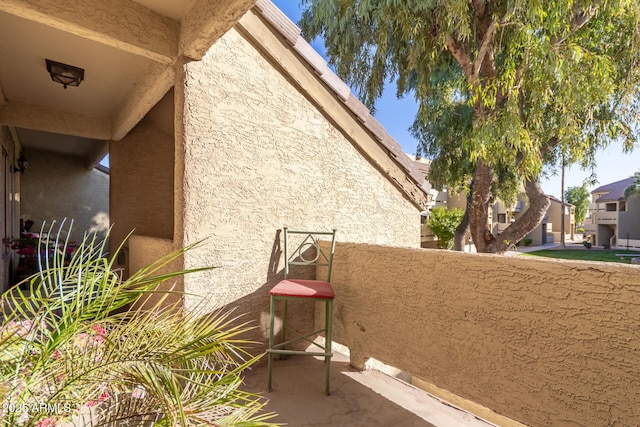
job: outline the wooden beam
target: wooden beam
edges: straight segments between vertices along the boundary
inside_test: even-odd
[[[180,36],[180,54],[195,60],[200,60],[216,40],[233,27],[240,18],[255,4],[257,0],[196,0],[182,21],[182,26]]]
[[[178,52],[179,22],[160,15],[130,0],[1,0],[0,5],[0,12],[4,12],[123,50],[169,65],[175,61]]]
[[[130,130],[140,122],[152,107],[158,103],[174,84],[174,72],[173,67],[159,64],[152,64],[146,71],[141,79],[135,84],[134,89],[118,110],[113,121],[113,125],[110,139],[118,141],[128,134]]]
[[[14,101],[10,101],[5,105],[0,107],[0,125],[10,126],[89,138],[105,140],[110,139],[111,133],[111,120],[104,118],[93,118],[40,106],[27,104]]]

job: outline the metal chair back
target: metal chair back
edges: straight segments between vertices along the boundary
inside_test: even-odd
[[[284,278],[287,279],[290,274],[290,266],[306,266],[327,267],[327,283],[331,280],[332,265],[335,248],[336,229],[330,232],[294,231],[284,227],[284,251],[285,263]],[[320,247],[319,241],[330,236],[331,241],[328,253]],[[295,249],[291,250],[290,246],[293,242]]]

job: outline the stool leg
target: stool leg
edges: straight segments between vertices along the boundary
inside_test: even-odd
[[[274,334],[275,304],[275,300],[272,295],[270,298],[270,313],[269,336],[269,350],[273,350],[274,344]],[[268,370],[267,389],[268,393],[272,391],[272,374],[273,356],[273,352],[268,352]]]
[[[288,299],[284,298],[283,318],[282,323],[282,343],[286,342],[287,323],[288,305]],[[285,349],[284,345],[281,349]]]
[[[326,378],[325,391],[327,395],[330,395],[330,378],[331,368],[332,346],[332,320],[333,300],[329,298],[326,302],[325,323],[325,352],[329,356],[325,356],[326,374]]]

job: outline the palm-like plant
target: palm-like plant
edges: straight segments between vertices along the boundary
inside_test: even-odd
[[[624,193],[624,197],[627,198],[634,195],[640,195],[640,171],[636,172],[635,172],[633,177],[634,179],[631,185],[625,189]]]
[[[249,342],[240,338],[250,327],[221,312],[203,316],[163,304],[166,292],[152,311],[132,309],[136,302],[152,293],[158,284],[196,270],[180,271],[162,274],[159,270],[191,248],[177,251],[140,270],[127,279],[122,279],[113,266],[114,254],[110,260],[104,257],[106,239],[100,242],[94,237],[85,239],[70,259],[64,257],[67,243],[58,232],[54,239],[41,240],[41,246],[55,249],[41,251],[41,272],[30,278],[28,292],[16,287],[2,296],[3,318],[0,330],[0,399],[3,405],[0,420],[5,425],[44,426],[63,425],[246,426],[267,426],[271,415],[262,413],[264,402],[260,396],[240,390],[242,371],[257,360],[245,350]]]

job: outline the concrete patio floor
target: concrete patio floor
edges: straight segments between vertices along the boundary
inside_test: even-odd
[[[494,425],[462,410],[447,404],[427,393],[400,380],[376,370],[357,371],[349,366],[348,357],[334,352],[331,376],[331,396],[324,395],[324,362],[314,357],[295,356],[284,360],[274,360],[273,375],[273,392],[266,393],[267,370],[266,363],[254,368],[245,377],[245,390],[262,393],[269,401],[266,407],[267,412],[274,412],[279,415],[270,421],[296,427],[348,427],[390,427],[394,426],[411,427],[489,427]]]

